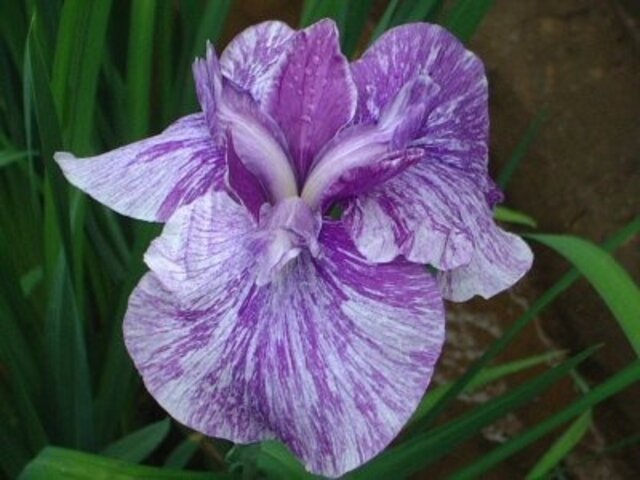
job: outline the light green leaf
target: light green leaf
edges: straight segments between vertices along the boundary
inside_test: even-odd
[[[517,224],[532,227],[534,228],[537,227],[537,223],[535,219],[524,213],[501,206],[497,206],[494,210],[494,218],[499,221],[509,223]]]
[[[611,255],[596,245],[586,240],[576,237],[564,235],[553,235],[531,234],[526,237],[533,239],[555,250],[570,261],[586,278],[592,285],[609,308],[621,327],[635,352],[640,356],[640,290],[628,274]]]

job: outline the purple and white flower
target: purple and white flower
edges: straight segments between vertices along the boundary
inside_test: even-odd
[[[326,19],[298,32],[275,20],[251,27],[235,38],[218,59],[212,47],[193,67],[202,112],[181,118],[160,134],[89,159],[77,159],[67,152],[55,156],[70,182],[118,212],[138,219],[166,223],[162,235],[153,241],[144,258],[150,269],[132,293],[124,322],[125,343],[150,393],[175,419],[205,434],[244,443],[276,438],[287,444],[311,471],[335,477],[362,464],[387,446],[411,416],[429,383],[444,340],[443,298],[461,302],[477,294],[487,298],[513,285],[529,268],[533,257],[525,242],[495,225],[491,209],[502,196],[487,174],[488,115],[486,78],[481,61],[444,29],[430,24],[409,24],[389,31],[351,65],[340,51],[335,23]],[[340,219],[332,219],[327,212],[337,204],[344,210]]]

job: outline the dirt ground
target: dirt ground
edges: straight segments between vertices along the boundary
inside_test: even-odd
[[[496,173],[508,159],[530,122],[543,108],[547,115],[536,141],[506,191],[506,205],[526,212],[538,221],[540,231],[576,234],[600,243],[640,214],[640,31],[637,0],[498,0],[469,47],[486,62],[491,89],[492,167]],[[586,282],[580,282],[566,293],[508,350],[501,360],[517,359],[553,348],[576,352],[590,345],[605,343],[601,351],[582,373],[594,385],[629,363],[635,357],[608,310]],[[450,306],[448,341],[437,377],[441,381],[451,378],[482,352],[488,343],[500,336],[522,311],[568,269],[568,264],[553,252],[534,246],[537,262],[525,281],[512,290],[490,301],[474,301],[462,306]],[[640,386],[636,386],[596,409],[596,427],[568,459],[566,467],[570,479],[640,479],[640,447],[630,448],[618,455],[593,458],[594,453],[628,435],[640,432]],[[429,472],[428,478],[441,478],[531,426],[575,396],[571,382],[566,382],[535,403],[482,432],[484,437],[467,444]],[[296,25],[300,3],[270,0],[235,2],[225,36],[227,40],[247,25],[269,18],[279,18]],[[522,478],[553,438],[506,462],[483,478],[507,479]],[[616,256],[636,280],[640,281],[640,244],[638,238],[619,249]],[[462,404],[483,403],[511,386],[506,382],[467,397]]]

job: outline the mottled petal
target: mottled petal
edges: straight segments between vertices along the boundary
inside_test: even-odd
[[[231,194],[251,212],[255,219],[258,220],[261,207],[268,202],[268,195],[259,179],[247,168],[238,156],[235,149],[231,133],[228,132],[226,148],[226,184]]]
[[[217,115],[221,125],[229,131],[233,137],[235,152],[244,165],[262,184],[273,202],[279,199],[297,195],[297,185],[294,172],[283,146],[284,141],[283,136],[277,124],[267,115],[262,112],[254,99],[246,92],[241,90],[232,83],[228,81],[224,83],[222,96],[218,106]]]
[[[166,221],[180,205],[187,204],[207,192],[224,188],[224,149],[212,140],[203,115],[193,114],[178,120],[159,135],[140,141],[94,157],[79,159],[67,152],[57,152],[54,157],[71,183],[105,205],[124,215],[147,221]]]
[[[401,254],[411,261],[430,264],[444,272],[439,275],[444,298],[459,301],[478,295],[488,298],[511,286],[524,275],[531,265],[532,256],[528,246],[517,236],[504,232],[496,226],[482,188],[478,186],[473,176],[436,162],[420,162],[378,188],[352,202],[345,212],[344,219],[360,251],[373,261],[388,261]]]
[[[145,258],[152,269],[132,294],[124,326],[126,345],[150,393],[175,419],[205,434],[243,443],[271,439],[283,440],[313,472],[336,477],[373,457],[394,438],[415,409],[430,380],[444,337],[443,305],[436,284],[423,267],[402,261],[373,266],[358,255],[340,223],[326,223],[320,236],[323,253],[315,260],[306,251],[288,265],[284,276],[262,287],[256,287],[252,236],[253,220],[239,205],[219,194],[205,197],[177,212]]]
[[[266,101],[269,112],[280,125],[287,138],[299,182],[302,183],[314,157],[325,144],[344,126],[351,120],[354,114],[357,100],[357,92],[351,76],[348,61],[340,51],[339,36],[335,23],[330,20],[323,20],[297,33],[292,42],[292,49],[285,62],[277,82],[277,86]]]
[[[256,101],[260,104],[274,86],[285,58],[291,46],[290,41],[296,32],[284,23],[279,21],[267,21],[250,27],[243,31],[232,40],[223,52],[220,59],[220,63],[223,74],[244,89],[249,91]]]
[[[206,54],[205,58],[199,58],[194,61],[193,66],[193,72],[197,96],[209,128],[212,135],[217,136],[221,134],[219,123],[216,116],[217,106],[219,102],[222,89],[222,79],[219,62],[214,47],[207,41]]]
[[[345,129],[333,138],[323,149],[314,162],[304,185],[302,196],[311,206],[327,207],[332,201],[365,192],[370,189],[396,175],[424,156],[424,149],[416,149],[408,148],[414,132],[419,128],[432,105],[431,100],[439,89],[427,76],[418,76],[404,85],[393,100],[385,107],[377,124],[358,124]]]
[[[475,169],[479,172],[486,171],[488,132],[489,124],[487,100],[487,83],[482,62],[451,34],[440,26],[420,23],[405,25],[389,30],[352,65],[353,78],[358,88],[358,109],[356,117],[362,123],[377,121],[386,107],[395,97],[405,84],[418,76],[427,76],[439,89],[431,101],[432,106],[421,127],[413,132],[415,143],[425,147],[430,158],[446,162],[459,168]]]

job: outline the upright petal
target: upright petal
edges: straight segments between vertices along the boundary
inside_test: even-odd
[[[211,195],[181,209],[167,225],[161,237],[155,241],[146,258],[152,270],[141,282],[131,297],[124,327],[126,345],[151,394],[174,418],[199,431],[238,442],[251,442],[276,438],[287,444],[313,472],[335,477],[359,465],[380,451],[395,437],[414,410],[430,380],[444,337],[443,305],[434,280],[423,267],[401,261],[375,266],[359,256],[340,224],[326,223],[320,237],[323,253],[317,260],[304,251],[278,280],[260,288],[255,285],[252,219],[240,206],[220,195]]]
[[[405,25],[389,30],[352,65],[353,77],[358,89],[358,109],[356,117],[362,123],[377,121],[386,107],[405,84],[418,76],[426,76],[439,87],[431,102],[434,107],[425,118],[421,127],[413,132],[415,143],[425,146],[429,157],[463,168],[470,168],[479,171],[486,171],[489,120],[487,102],[487,83],[482,62],[451,34],[441,27],[423,23]]]
[[[220,63],[223,74],[244,89],[249,91],[260,104],[274,86],[285,58],[291,46],[290,41],[296,32],[284,23],[279,21],[267,21],[250,27],[243,31],[232,40],[223,52],[220,59]]]
[[[193,72],[197,96],[212,136],[217,136],[222,134],[216,115],[217,107],[219,102],[222,89],[222,79],[220,67],[214,47],[207,41],[206,54],[205,58],[197,58],[193,64]]]
[[[357,100],[357,92],[351,76],[348,61],[340,51],[339,36],[335,22],[328,20],[323,20],[299,32],[292,41],[292,48],[285,61],[277,81],[277,85],[266,100],[267,109],[280,125],[286,135],[300,185],[302,184],[313,159],[320,149],[344,126],[351,120],[354,114]]]
[[[255,219],[258,220],[261,207],[268,202],[268,195],[261,181],[249,170],[238,156],[234,146],[233,137],[229,131],[227,138],[226,159],[226,175],[225,180],[230,193],[251,212]]]
[[[147,221],[166,221],[180,205],[187,204],[207,192],[224,188],[224,150],[211,137],[203,114],[193,114],[178,120],[159,135],[140,141],[94,157],[79,159],[67,152],[57,152],[54,157],[71,183],[105,205],[124,215]]]
[[[411,167],[382,186],[358,198],[350,204],[345,212],[344,219],[360,251],[372,261],[388,261],[401,254],[411,261],[430,264],[441,271],[439,280],[443,294],[448,300],[462,301],[476,295],[488,298],[511,286],[522,277],[530,267],[532,259],[531,251],[521,238],[501,230],[495,223],[483,187],[477,184],[474,176],[441,163],[423,161]]]
[[[233,138],[235,152],[246,168],[250,172],[259,180],[274,203],[279,199],[297,195],[297,185],[295,175],[283,145],[284,141],[282,132],[272,119],[261,111],[257,103],[249,93],[240,89],[230,81],[225,81],[217,112],[217,116],[222,126],[230,132]]]

